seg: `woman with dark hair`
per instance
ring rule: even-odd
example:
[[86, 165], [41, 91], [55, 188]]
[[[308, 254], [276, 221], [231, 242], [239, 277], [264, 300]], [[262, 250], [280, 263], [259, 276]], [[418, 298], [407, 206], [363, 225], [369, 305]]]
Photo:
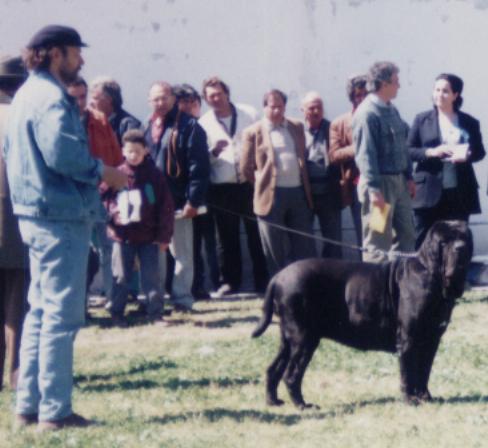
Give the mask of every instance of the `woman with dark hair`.
[[413, 177], [416, 185], [416, 193], [413, 204], [415, 218], [416, 244], [417, 249], [424, 239], [427, 232], [436, 220], [448, 219], [469, 220], [469, 215], [481, 212], [478, 194], [478, 186], [472, 164], [482, 159], [486, 155], [482, 140], [479, 121], [465, 113], [461, 112], [463, 83], [462, 79], [452, 74], [441, 74], [436, 78], [433, 94], [434, 109], [421, 113], [416, 116], [408, 137], [408, 145], [411, 158], [415, 164]]

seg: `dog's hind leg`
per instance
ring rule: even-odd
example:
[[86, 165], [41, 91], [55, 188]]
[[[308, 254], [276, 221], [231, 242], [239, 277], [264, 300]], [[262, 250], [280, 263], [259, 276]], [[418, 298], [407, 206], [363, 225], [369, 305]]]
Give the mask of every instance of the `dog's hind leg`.
[[289, 343], [282, 331], [280, 346], [278, 354], [267, 370], [266, 385], [266, 401], [268, 405], [278, 406], [283, 404], [284, 402], [278, 398], [277, 391], [279, 383], [288, 364], [290, 356], [290, 343]]
[[291, 343], [291, 357], [286, 371], [284, 380], [286, 384], [289, 394], [294, 404], [301, 409], [313, 407], [318, 408], [317, 406], [305, 403], [301, 390], [302, 382], [306, 369], [312, 357], [314, 352], [318, 346], [320, 341], [319, 337], [308, 335], [298, 338], [296, 334], [294, 339]]

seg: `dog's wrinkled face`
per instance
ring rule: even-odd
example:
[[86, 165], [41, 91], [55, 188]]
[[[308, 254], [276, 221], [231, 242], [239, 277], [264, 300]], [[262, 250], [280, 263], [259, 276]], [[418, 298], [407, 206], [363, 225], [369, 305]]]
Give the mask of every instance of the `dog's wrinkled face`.
[[443, 295], [445, 298], [454, 299], [460, 297], [464, 291], [464, 285], [469, 265], [473, 252], [473, 246], [472, 235], [466, 222], [460, 221], [437, 221], [429, 231], [424, 242], [421, 247], [419, 253], [419, 257], [431, 271], [440, 274], [442, 285]]

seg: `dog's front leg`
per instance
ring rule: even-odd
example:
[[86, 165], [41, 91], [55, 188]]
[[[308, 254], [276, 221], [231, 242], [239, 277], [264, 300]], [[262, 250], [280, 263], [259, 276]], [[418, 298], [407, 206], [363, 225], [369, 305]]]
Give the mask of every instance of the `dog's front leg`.
[[418, 398], [416, 395], [418, 379], [418, 347], [415, 346], [413, 337], [406, 331], [400, 330], [398, 335], [397, 346], [400, 368], [401, 392], [405, 401], [410, 404], [419, 404]]
[[440, 331], [439, 334], [431, 335], [425, 339], [429, 342], [424, 344], [419, 354], [419, 366], [418, 385], [416, 393], [419, 399], [423, 401], [431, 401], [432, 397], [428, 389], [428, 384], [432, 366], [440, 341], [442, 334]]

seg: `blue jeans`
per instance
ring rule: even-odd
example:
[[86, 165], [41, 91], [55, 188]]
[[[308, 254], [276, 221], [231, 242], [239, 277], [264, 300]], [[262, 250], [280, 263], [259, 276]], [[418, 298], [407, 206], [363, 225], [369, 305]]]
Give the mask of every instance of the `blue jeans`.
[[114, 276], [114, 280], [111, 299], [110, 311], [113, 316], [123, 316], [127, 299], [132, 274], [136, 257], [139, 259], [140, 269], [141, 287], [148, 301], [147, 310], [147, 314], [151, 316], [161, 315], [163, 307], [162, 282], [160, 281], [159, 262], [159, 247], [156, 243], [141, 244], [137, 244], [114, 242], [112, 256], [112, 268]]
[[20, 357], [20, 366], [16, 402], [16, 413], [25, 415], [38, 414], [41, 421], [62, 419], [72, 413], [71, 399], [73, 379], [73, 343], [78, 330], [84, 324], [85, 308], [86, 269], [92, 224], [87, 222], [71, 221], [59, 221], [20, 217], [19, 224], [22, 239], [29, 249], [31, 280], [28, 296], [30, 309], [25, 319], [21, 342]]

